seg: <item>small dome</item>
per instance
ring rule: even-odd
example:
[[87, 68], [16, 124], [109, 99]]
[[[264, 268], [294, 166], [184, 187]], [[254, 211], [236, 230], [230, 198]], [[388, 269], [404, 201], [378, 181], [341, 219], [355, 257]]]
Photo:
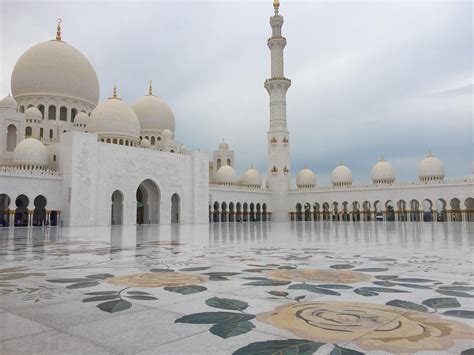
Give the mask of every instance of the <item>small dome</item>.
[[140, 126], [138, 118], [135, 112], [127, 103], [116, 96], [114, 91], [114, 96], [100, 103], [91, 113], [89, 123], [89, 132], [96, 133], [103, 138], [123, 138], [138, 142], [140, 131]]
[[442, 161], [434, 156], [429, 152], [428, 156], [421, 161], [418, 167], [418, 176], [421, 181], [428, 181], [443, 180], [445, 175], [444, 165]]
[[166, 102], [159, 97], [152, 94], [150, 89], [149, 95], [139, 98], [132, 106], [138, 117], [140, 124], [142, 130], [154, 130], [160, 132], [167, 129], [173, 132], [175, 131], [175, 118], [173, 112]]
[[332, 172], [331, 175], [331, 181], [334, 187], [335, 186], [348, 186], [352, 185], [352, 173], [350, 169], [341, 162]]
[[305, 165], [305, 168], [299, 171], [296, 178], [296, 184], [298, 188], [314, 188], [316, 185], [316, 177], [313, 171], [308, 168]]
[[42, 120], [43, 119], [41, 111], [38, 108], [34, 107], [30, 107], [25, 110], [25, 117], [28, 119], [38, 120]]
[[224, 165], [216, 171], [216, 182], [220, 184], [234, 184], [236, 179], [236, 173], [234, 169], [230, 166], [228, 165]]
[[12, 161], [14, 165], [30, 165], [36, 167], [45, 167], [48, 162], [48, 157], [47, 150], [43, 143], [38, 140], [34, 138], [26, 138], [17, 145], [13, 152], [12, 157]]
[[180, 147], [180, 152], [181, 154], [185, 154], [189, 151], [187, 151], [187, 147], [183, 144], [181, 144]]
[[224, 141], [224, 138], [219, 144], [219, 150], [228, 150], [229, 147], [227, 142]]
[[17, 102], [10, 94], [4, 98], [0, 101], [0, 107], [3, 108], [8, 108], [12, 109], [17, 110]]
[[385, 161], [382, 156], [381, 160], [374, 165], [371, 172], [372, 178], [372, 182], [375, 184], [392, 184], [395, 180], [395, 172], [391, 164]]
[[89, 123], [89, 117], [85, 112], [81, 112], [77, 114], [74, 119], [74, 123], [80, 125], [78, 124], [83, 124], [85, 125]]
[[52, 40], [40, 43], [30, 48], [24, 53], [20, 57], [16, 63], [12, 73], [11, 80], [12, 95], [16, 98], [24, 96], [39, 95], [48, 95], [79, 99], [93, 105], [97, 104], [99, 97], [99, 82], [95, 71], [92, 65], [84, 55], [76, 49], [67, 43], [60, 40]]
[[144, 138], [142, 138], [140, 142], [140, 147], [147, 148], [149, 148], [151, 145], [150, 141], [148, 139]]
[[171, 130], [167, 129], [166, 129], [162, 131], [162, 136], [163, 138], [172, 139], [173, 137], [173, 132]]
[[260, 172], [252, 166], [253, 167], [248, 168], [244, 174], [241, 179], [241, 184], [244, 186], [255, 187], [260, 188], [262, 184], [262, 178]]

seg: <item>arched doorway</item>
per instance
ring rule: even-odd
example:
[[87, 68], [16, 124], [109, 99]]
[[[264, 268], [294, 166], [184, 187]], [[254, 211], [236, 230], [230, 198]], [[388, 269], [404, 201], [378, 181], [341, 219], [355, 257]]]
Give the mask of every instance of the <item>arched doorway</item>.
[[235, 203], [231, 202], [229, 204], [229, 215], [228, 220], [229, 222], [233, 222], [235, 221], [235, 217], [234, 204]]
[[21, 195], [16, 198], [15, 205], [16, 203], [15, 217], [14, 222], [15, 226], [28, 226], [28, 211], [27, 206], [28, 208], [29, 201], [28, 197], [24, 195]]
[[304, 220], [307, 221], [311, 221], [311, 207], [310, 203], [306, 202], [304, 205]]
[[330, 210], [329, 212], [330, 207], [328, 202], [324, 202], [323, 205], [323, 221], [329, 221], [330, 219]]
[[411, 200], [410, 203], [410, 220], [413, 221], [420, 221], [419, 205], [420, 205], [418, 201], [416, 200]]
[[441, 222], [446, 222], [447, 220], [446, 208], [447, 204], [445, 200], [443, 199], [438, 199], [436, 202], [436, 221]]
[[462, 218], [460, 206], [460, 201], [458, 198], [454, 198], [450, 201], [451, 211], [451, 220], [457, 222], [462, 221]]
[[381, 202], [377, 200], [377, 201], [374, 202], [374, 211], [375, 215], [374, 217], [375, 221], [383, 221], [384, 219], [382, 208], [382, 202]]
[[137, 189], [136, 193], [137, 209], [137, 213], [136, 224], [159, 224], [160, 206], [160, 192], [158, 187], [156, 183], [150, 179], [147, 179], [142, 182]]
[[242, 206], [240, 202], [239, 201], [236, 205], [236, 222], [242, 222]]
[[248, 212], [248, 205], [249, 204], [245, 203], [243, 205], [243, 220], [244, 222], [248, 222], [249, 215]]
[[352, 204], [352, 220], [355, 221], [359, 221], [361, 220], [360, 209], [360, 205], [358, 201], [354, 201]]
[[255, 207], [254, 203], [251, 203], [250, 206], [250, 215], [249, 220], [252, 222], [256, 221], [255, 220]]
[[226, 202], [223, 202], [221, 205], [221, 222], [227, 222], [227, 206]]
[[363, 213], [363, 217], [364, 221], [370, 221], [372, 220], [371, 213], [371, 205], [369, 201], [365, 201], [362, 203]]
[[397, 203], [397, 207], [398, 221], [407, 221], [407, 215], [406, 206], [406, 202], [403, 200], [399, 200]]
[[345, 201], [342, 203], [343, 209], [342, 208], [343, 212], [342, 219], [344, 221], [349, 221], [350, 219], [349, 211], [348, 206], [349, 205], [347, 201]]
[[338, 204], [339, 203], [335, 202], [331, 205], [333, 206], [332, 216], [332, 220], [337, 220], [338, 222], [340, 218], [338, 208]]
[[296, 221], [302, 221], [303, 217], [302, 219], [302, 207], [301, 203], [297, 203], [296, 206]]
[[17, 127], [12, 124], [10, 124], [7, 128], [6, 147], [6, 151], [12, 152], [15, 148], [17, 143]]
[[474, 199], [472, 198], [467, 198], [465, 201], [466, 212], [466, 216], [465, 220], [469, 222], [470, 222], [474, 221]]
[[46, 198], [42, 195], [40, 195], [35, 198], [34, 202], [35, 210], [34, 208], [33, 221], [33, 226], [41, 226], [45, 224], [46, 218], [46, 209], [45, 209], [47, 202]]
[[262, 208], [262, 221], [267, 221], [267, 207], [265, 203], [263, 203]]
[[423, 221], [428, 222], [434, 221], [433, 220], [433, 212], [432, 214], [433, 205], [432, 201], [428, 199], [426, 199], [422, 202], [423, 214]]
[[390, 200], [385, 203], [385, 220], [387, 221], [391, 221], [391, 222], [395, 221], [395, 210], [393, 201]]
[[123, 202], [124, 200], [122, 192], [119, 190], [115, 190], [112, 195], [111, 198], [111, 225], [122, 225], [123, 223]]
[[179, 223], [180, 221], [180, 198], [178, 194], [176, 193], [174, 193], [171, 198], [171, 223]]
[[8, 195], [4, 194], [0, 194], [0, 227], [5, 227], [9, 226], [9, 211], [10, 199]]
[[214, 222], [218, 222], [220, 221], [219, 216], [219, 203], [216, 201], [214, 204], [214, 218], [213, 216]]

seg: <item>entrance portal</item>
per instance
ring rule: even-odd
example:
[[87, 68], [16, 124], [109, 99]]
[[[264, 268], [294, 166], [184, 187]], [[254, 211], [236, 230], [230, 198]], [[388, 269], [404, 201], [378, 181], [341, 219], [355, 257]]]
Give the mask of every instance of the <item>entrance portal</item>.
[[159, 224], [160, 193], [159, 189], [155, 182], [149, 179], [142, 182], [139, 186], [136, 193], [137, 211], [136, 224]]

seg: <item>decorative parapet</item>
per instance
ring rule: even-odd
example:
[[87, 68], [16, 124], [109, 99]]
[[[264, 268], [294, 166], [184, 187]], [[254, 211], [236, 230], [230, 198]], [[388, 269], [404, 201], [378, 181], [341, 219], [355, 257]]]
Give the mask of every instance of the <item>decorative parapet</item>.
[[11, 176], [34, 177], [55, 177], [62, 178], [62, 173], [58, 171], [47, 169], [46, 170], [40, 169], [25, 169], [12, 166], [0, 166], [0, 175], [5, 176]]
[[220, 190], [235, 191], [239, 191], [260, 192], [266, 192], [271, 193], [267, 190], [260, 187], [251, 186], [233, 185], [225, 185], [213, 183], [210, 183], [209, 186], [211, 190]]
[[[305, 192], [338, 191], [345, 191], [365, 189], [393, 189], [403, 187], [420, 187], [425, 186], [430, 187], [435, 186], [458, 185], [467, 185], [474, 184], [474, 177], [466, 177], [464, 178], [450, 178], [442, 180], [436, 181], [425, 181], [405, 182], [401, 182], [389, 184], [370, 184], [360, 185], [338, 186], [328, 186], [314, 187], [310, 189], [305, 189]], [[301, 192], [301, 190], [297, 189], [291, 189], [290, 192]]]

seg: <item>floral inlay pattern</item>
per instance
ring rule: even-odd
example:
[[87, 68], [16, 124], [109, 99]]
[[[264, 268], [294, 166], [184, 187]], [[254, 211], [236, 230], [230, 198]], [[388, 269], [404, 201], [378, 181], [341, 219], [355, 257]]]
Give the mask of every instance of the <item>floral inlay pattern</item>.
[[283, 305], [270, 312], [259, 314], [256, 319], [279, 328], [287, 330], [300, 337], [311, 341], [341, 343], [354, 341], [361, 348], [365, 350], [382, 350], [390, 352], [413, 352], [423, 350], [446, 350], [454, 344], [454, 339], [460, 339], [469, 340], [473, 333], [474, 329], [464, 324], [449, 320], [441, 319], [438, 315], [406, 310], [396, 307], [368, 303], [348, 302], [301, 302]]
[[205, 276], [182, 272], [147, 272], [143, 273], [140, 273], [122, 276], [116, 276], [105, 279], [106, 282], [114, 285], [136, 287], [151, 288], [167, 286], [181, 286], [205, 283], [209, 279]]
[[371, 276], [363, 273], [353, 271], [324, 269], [301, 269], [278, 269], [272, 270], [267, 273], [268, 278], [275, 280], [288, 281], [315, 282], [324, 282], [340, 284], [349, 284], [371, 280]]

